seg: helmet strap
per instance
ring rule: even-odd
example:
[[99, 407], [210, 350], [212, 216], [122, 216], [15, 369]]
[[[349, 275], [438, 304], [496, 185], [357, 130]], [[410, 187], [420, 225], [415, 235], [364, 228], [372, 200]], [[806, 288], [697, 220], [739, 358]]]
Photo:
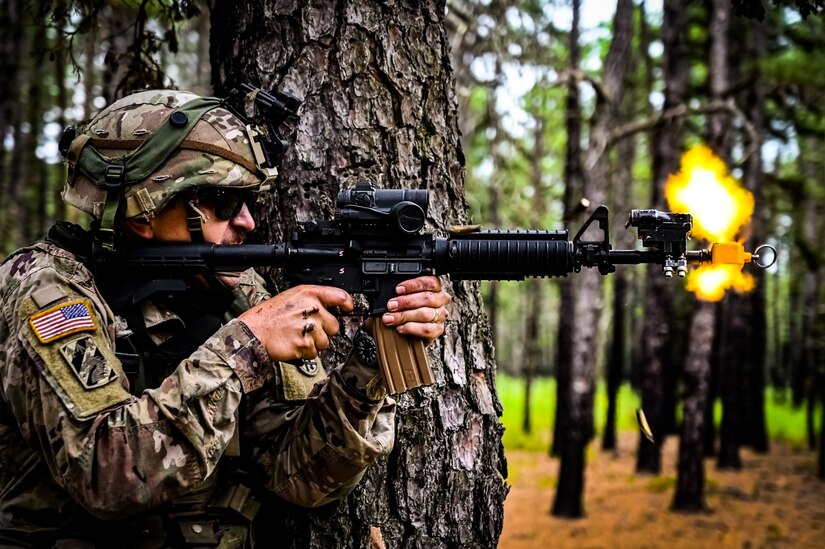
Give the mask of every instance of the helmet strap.
[[100, 227], [97, 232], [99, 241], [106, 250], [111, 251], [114, 249], [116, 235], [115, 229], [119, 212], [120, 212], [124, 187], [125, 167], [122, 165], [112, 164], [105, 170], [104, 181], [104, 186], [106, 189], [106, 200], [104, 206]]
[[197, 207], [198, 201], [197, 196], [196, 196], [187, 201], [187, 207], [192, 215], [187, 215], [187, 227], [190, 233], [193, 242], [203, 242], [203, 224], [209, 220], [209, 218], [201, 209]]

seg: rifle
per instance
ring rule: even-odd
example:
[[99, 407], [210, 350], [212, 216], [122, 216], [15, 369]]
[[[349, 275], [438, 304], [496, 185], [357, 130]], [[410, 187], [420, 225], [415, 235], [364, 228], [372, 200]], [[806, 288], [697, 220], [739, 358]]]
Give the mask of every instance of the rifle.
[[[382, 315], [399, 282], [422, 275], [449, 275], [452, 280], [522, 280], [527, 277], [563, 277], [587, 267], [596, 268], [604, 275], [614, 272], [619, 264], [661, 264], [665, 277], [685, 276], [688, 264], [735, 264], [740, 267], [751, 262], [765, 269], [776, 260], [776, 249], [764, 244], [750, 254], [738, 243], [716, 243], [709, 250], [687, 251], [687, 242], [692, 226], [692, 215], [651, 210], [631, 210], [626, 227], [635, 227], [645, 250], [613, 250], [608, 237], [608, 208], [598, 206], [570, 241], [567, 230], [480, 230], [476, 227], [453, 227], [446, 238], [424, 233], [429, 197], [427, 190], [376, 189], [369, 183], [358, 183], [354, 188], [340, 191], [333, 219], [300, 223], [286, 243], [225, 245], [198, 243], [134, 243], [114, 257], [102, 257], [102, 262], [114, 261], [121, 272], [180, 279], [195, 274], [238, 271], [265, 266], [281, 268], [290, 283], [327, 285], [365, 296], [370, 316]], [[408, 338], [376, 321], [376, 336], [382, 369], [390, 393], [398, 393], [434, 381], [421, 340]], [[596, 223], [602, 238], [585, 240], [585, 233]]]

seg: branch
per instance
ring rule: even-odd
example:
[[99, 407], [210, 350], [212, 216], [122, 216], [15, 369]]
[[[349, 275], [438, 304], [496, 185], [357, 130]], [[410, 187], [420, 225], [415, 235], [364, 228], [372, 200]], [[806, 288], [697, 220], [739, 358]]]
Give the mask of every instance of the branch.
[[547, 87], [557, 87], [569, 85], [571, 83], [577, 83], [585, 82], [589, 83], [596, 93], [600, 100], [610, 102], [610, 96], [606, 89], [601, 82], [580, 70], [573, 70], [567, 69], [560, 72], [558, 78], [554, 81], [547, 83]]
[[738, 108], [732, 98], [725, 100], [714, 100], [695, 108], [690, 108], [683, 103], [649, 118], [636, 121], [621, 126], [610, 132], [608, 136], [607, 145], [611, 146], [622, 139], [640, 132], [652, 130], [665, 121], [700, 114], [708, 114], [721, 111], [726, 111], [742, 121], [743, 128], [748, 137], [749, 144], [737, 165], [741, 166], [753, 155], [759, 146], [758, 135], [755, 128], [742, 111]]

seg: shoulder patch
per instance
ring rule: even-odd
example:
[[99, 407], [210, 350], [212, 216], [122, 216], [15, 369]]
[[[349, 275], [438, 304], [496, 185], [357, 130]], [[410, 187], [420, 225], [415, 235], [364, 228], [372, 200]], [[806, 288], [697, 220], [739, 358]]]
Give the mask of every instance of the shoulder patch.
[[303, 361], [298, 366], [285, 362], [279, 362], [278, 367], [280, 371], [283, 387], [284, 399], [287, 401], [295, 401], [306, 400], [312, 389], [316, 383], [326, 378], [326, 372], [320, 363], [319, 359]]
[[60, 347], [60, 352], [83, 387], [88, 390], [104, 386], [119, 378], [111, 364], [107, 362], [100, 349], [91, 336], [87, 335], [69, 341]]
[[29, 319], [29, 323], [40, 343], [48, 343], [74, 333], [86, 331], [95, 331], [97, 326], [91, 311], [90, 302], [86, 299], [76, 299], [58, 305], [41, 312], [32, 315]]
[[[119, 361], [114, 354], [89, 299], [75, 298], [44, 311], [35, 313], [37, 307], [30, 295], [20, 306], [20, 318], [29, 318], [29, 327], [24, 326], [22, 330], [33, 357], [48, 383], [71, 414], [76, 418], [82, 420], [93, 417], [101, 411], [129, 400], [131, 396], [121, 383], [124, 375]], [[83, 327], [77, 331], [90, 330], [90, 332], [75, 334], [58, 343], [52, 342], [70, 334], [66, 331], [51, 338], [42, 338], [44, 327], [37, 328], [33, 321], [72, 305], [81, 305], [67, 316], [86, 313], [91, 323], [91, 328]]]
[[31, 296], [37, 306], [41, 308], [45, 307], [58, 300], [67, 297], [65, 289], [60, 286], [54, 285], [49, 285], [38, 290], [32, 293]]

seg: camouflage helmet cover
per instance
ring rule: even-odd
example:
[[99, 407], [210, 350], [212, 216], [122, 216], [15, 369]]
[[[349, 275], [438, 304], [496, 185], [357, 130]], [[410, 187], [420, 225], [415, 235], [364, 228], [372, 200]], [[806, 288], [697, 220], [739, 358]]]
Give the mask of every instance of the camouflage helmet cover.
[[[245, 124], [238, 117], [222, 106], [216, 106], [201, 117], [188, 134], [179, 150], [173, 152], [146, 179], [124, 186], [123, 193], [126, 203], [125, 217], [143, 217], [148, 219], [165, 207], [177, 193], [200, 187], [231, 187], [261, 190], [266, 178], [257, 166]], [[85, 126], [83, 133], [102, 156], [114, 160], [132, 153], [158, 130], [176, 109], [199, 97], [192, 93], [170, 90], [150, 90], [133, 94], [118, 100], [102, 111]], [[78, 155], [70, 150], [67, 159], [70, 165], [69, 176], [62, 195], [66, 202], [99, 219], [102, 215], [107, 196], [107, 190], [100, 181], [93, 181], [88, 174], [73, 168]]]

